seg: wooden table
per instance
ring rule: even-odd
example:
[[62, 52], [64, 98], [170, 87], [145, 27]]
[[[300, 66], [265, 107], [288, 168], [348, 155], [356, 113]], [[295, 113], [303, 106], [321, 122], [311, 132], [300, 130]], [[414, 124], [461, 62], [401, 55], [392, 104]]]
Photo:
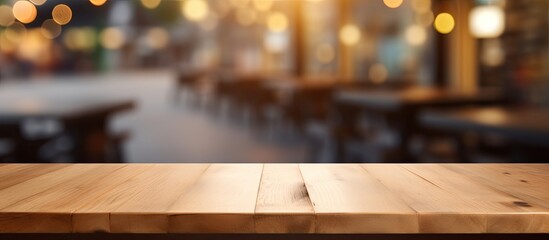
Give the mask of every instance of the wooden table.
[[488, 108], [470, 107], [470, 108], [448, 111], [430, 111], [425, 113], [421, 116], [421, 120], [424, 125], [435, 128], [451, 129], [457, 131], [472, 131], [485, 133], [496, 134], [512, 139], [538, 145], [549, 146], [549, 110], [545, 109], [523, 108], [512, 108], [494, 107]]
[[458, 92], [446, 89], [426, 87], [408, 87], [401, 89], [394, 90], [388, 89], [371, 89], [351, 88], [339, 90], [336, 94], [336, 99], [339, 104], [345, 106], [352, 106], [376, 114], [381, 115], [389, 120], [400, 135], [400, 140], [398, 146], [399, 151], [402, 156], [400, 161], [407, 162], [414, 162], [413, 156], [409, 155], [409, 148], [411, 137], [418, 132], [419, 127], [418, 120], [419, 111], [426, 108], [442, 108], [471, 105], [482, 105], [498, 103], [502, 101], [503, 97], [499, 91], [479, 91], [470, 93]]
[[[107, 138], [108, 128], [107, 126], [109, 117], [115, 113], [133, 108], [134, 104], [133, 100], [87, 96], [75, 97], [66, 97], [38, 96], [34, 97], [26, 96], [9, 96], [0, 99], [0, 125], [18, 129], [25, 121], [32, 120], [42, 120], [47, 119], [59, 121], [69, 133], [73, 136], [76, 141], [75, 152], [78, 153], [78, 158], [90, 162], [102, 161], [103, 156], [98, 152], [104, 152], [104, 147], [99, 146], [97, 143], [102, 142]], [[27, 140], [22, 136], [15, 136], [21, 146], [26, 145]], [[24, 149], [23, 153], [29, 153], [31, 149]]]
[[390, 234], [410, 234], [523, 233], [549, 233], [549, 165], [420, 165], [296, 164], [109, 164], [46, 164], [5, 164], [0, 166], [0, 233], [90, 233], [97, 232], [120, 233], [234, 233], [238, 234], [259, 233]]

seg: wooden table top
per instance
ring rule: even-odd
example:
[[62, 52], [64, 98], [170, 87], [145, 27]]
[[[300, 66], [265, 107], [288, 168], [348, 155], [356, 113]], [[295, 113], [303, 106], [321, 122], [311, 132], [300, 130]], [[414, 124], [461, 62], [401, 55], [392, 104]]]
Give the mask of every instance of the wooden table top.
[[387, 110], [397, 110], [403, 107], [411, 106], [424, 107], [430, 107], [451, 105], [460, 104], [474, 104], [495, 102], [502, 99], [502, 95], [497, 91], [482, 91], [466, 93], [431, 87], [411, 87], [397, 90], [387, 89], [344, 89], [340, 90], [335, 94], [338, 101], [357, 105], [361, 105], [369, 108]]
[[129, 99], [108, 98], [98, 97], [73, 97], [31, 97], [11, 98], [7, 101], [4, 97], [0, 103], [0, 122], [17, 122], [22, 119], [31, 118], [56, 118], [62, 120], [70, 120], [89, 116], [93, 116], [131, 109], [134, 107], [134, 101]]
[[549, 233], [549, 165], [482, 165], [370, 165], [348, 164], [97, 164], [5, 164], [0, 166], [0, 233], [59, 233], [103, 231], [117, 233]]
[[460, 131], [471, 131], [492, 133], [499, 134], [518, 140], [534, 141], [537, 143], [544, 143], [549, 144], [549, 110], [537, 108], [499, 107], [469, 107], [463, 109], [444, 111], [428, 111], [422, 114], [421, 121], [425, 126], [450, 129]]

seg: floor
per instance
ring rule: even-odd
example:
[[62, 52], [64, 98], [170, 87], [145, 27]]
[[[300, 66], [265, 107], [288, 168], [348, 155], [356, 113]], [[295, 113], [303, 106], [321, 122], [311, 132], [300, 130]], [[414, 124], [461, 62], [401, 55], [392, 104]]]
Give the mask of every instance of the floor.
[[237, 122], [215, 115], [203, 108], [190, 105], [180, 101], [174, 101], [174, 80], [175, 76], [171, 71], [163, 70], [152, 71], [113, 73], [99, 75], [51, 77], [38, 77], [29, 82], [5, 82], [0, 85], [0, 96], [8, 94], [28, 94], [63, 95], [68, 96], [84, 94], [98, 96], [113, 96], [134, 99], [137, 103], [137, 108], [133, 111], [121, 114], [112, 119], [111, 126], [113, 131], [130, 130], [131, 136], [125, 147], [127, 162], [146, 163], [212, 162], [265, 163], [294, 162], [303, 162], [308, 157], [304, 141], [286, 136], [275, 136], [263, 134], [253, 131], [242, 122]]

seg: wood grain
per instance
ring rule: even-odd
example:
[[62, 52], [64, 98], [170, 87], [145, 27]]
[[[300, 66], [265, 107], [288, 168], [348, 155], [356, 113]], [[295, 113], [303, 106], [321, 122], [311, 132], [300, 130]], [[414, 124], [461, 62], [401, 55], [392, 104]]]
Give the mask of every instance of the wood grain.
[[263, 233], [312, 233], [315, 229], [315, 221], [314, 210], [309, 198], [308, 192], [303, 179], [298, 165], [294, 164], [273, 164], [264, 166], [255, 211], [255, 226], [256, 232]]
[[418, 232], [418, 225], [416, 212], [411, 208], [395, 193], [390, 191], [358, 165], [339, 165], [301, 164], [300, 168], [317, 216], [316, 233], [413, 233]]
[[549, 164], [477, 164], [471, 165], [449, 164], [399, 165], [321, 164], [53, 164], [0, 164], [0, 233], [80, 233], [101, 232], [124, 233], [366, 233], [549, 233]]
[[209, 167], [168, 210], [170, 215], [169, 224], [169, 232], [182, 233], [252, 233], [255, 231], [253, 218], [263, 166], [262, 164], [216, 164]]

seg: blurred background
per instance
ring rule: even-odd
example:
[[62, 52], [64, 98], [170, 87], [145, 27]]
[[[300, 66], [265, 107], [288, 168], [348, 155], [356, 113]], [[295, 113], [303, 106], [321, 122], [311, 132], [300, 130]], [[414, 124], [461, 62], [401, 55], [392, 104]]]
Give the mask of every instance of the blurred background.
[[0, 162], [355, 162], [548, 162], [549, 138], [549, 0], [80, 0], [0, 0]]

